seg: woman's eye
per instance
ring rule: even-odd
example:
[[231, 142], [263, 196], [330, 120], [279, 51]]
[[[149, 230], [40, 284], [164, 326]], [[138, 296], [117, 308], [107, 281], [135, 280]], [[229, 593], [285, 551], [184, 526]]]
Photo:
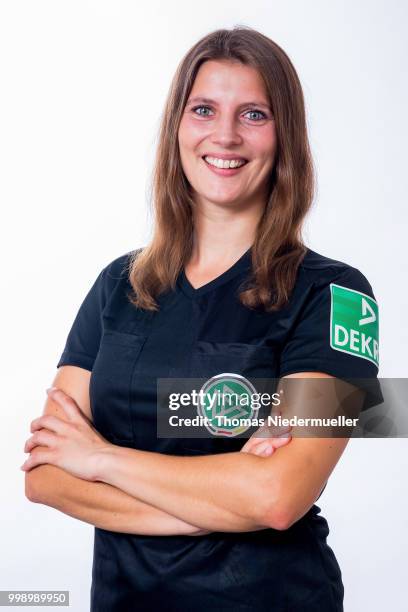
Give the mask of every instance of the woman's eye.
[[[266, 115], [262, 111], [256, 110], [251, 110], [246, 113], [247, 115], [249, 114], [253, 116], [249, 119], [253, 120], [257, 121], [261, 119], [266, 119]], [[258, 118], [255, 116], [255, 118], [254, 115], [256, 115], [258, 116]]]
[[206, 111], [210, 111], [210, 108], [206, 106], [199, 106], [192, 109], [194, 113], [198, 114], [200, 116], [209, 116], [207, 112], [201, 113], [203, 112], [196, 112], [202, 110]]
[[[213, 112], [210, 107], [201, 105], [203, 106], [197, 106], [191, 109], [194, 113], [202, 117], [207, 117], [212, 116]], [[267, 115], [263, 112], [259, 110], [250, 110], [245, 113], [245, 115], [250, 115], [249, 119], [256, 122], [267, 118]]]

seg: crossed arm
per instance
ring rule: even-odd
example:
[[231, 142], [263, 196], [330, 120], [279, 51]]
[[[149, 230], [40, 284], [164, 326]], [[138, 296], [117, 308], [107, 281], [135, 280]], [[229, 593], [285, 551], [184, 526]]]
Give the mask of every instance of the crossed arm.
[[[25, 495], [32, 502], [47, 505], [75, 518], [106, 530], [123, 533], [150, 535], [200, 535], [203, 530], [142, 501], [109, 484], [98, 482], [91, 482], [74, 476], [63, 469], [49, 464], [40, 465], [25, 473]], [[89, 400], [89, 389], [90, 371], [74, 366], [63, 366], [58, 369], [52, 385], [61, 388], [75, 400], [87, 418], [92, 419]], [[43, 413], [57, 416], [62, 419], [66, 419], [62, 409], [56, 402], [48, 398], [45, 405]], [[47, 447], [37, 446], [33, 452], [44, 451]]]
[[[100, 482], [90, 482], [77, 478], [52, 465], [40, 465], [26, 474], [26, 493], [29, 499], [52, 506], [70, 515], [105, 529], [115, 531], [161, 535], [183, 534], [198, 535], [207, 531], [250, 531], [267, 528], [285, 529], [304, 515], [313, 504], [345, 448], [349, 438], [325, 439], [309, 439], [297, 438], [268, 458], [248, 453], [230, 453], [200, 457], [175, 457], [114, 446], [101, 461]], [[86, 386], [81, 373], [82, 384], [73, 385], [76, 395], [65, 387], [61, 368], [54, 383], [72, 396], [81, 407], [89, 400], [89, 379]], [[322, 373], [301, 373], [299, 377], [328, 376]], [[57, 414], [57, 409], [47, 402], [45, 412]], [[73, 370], [84, 370], [67, 366]]]

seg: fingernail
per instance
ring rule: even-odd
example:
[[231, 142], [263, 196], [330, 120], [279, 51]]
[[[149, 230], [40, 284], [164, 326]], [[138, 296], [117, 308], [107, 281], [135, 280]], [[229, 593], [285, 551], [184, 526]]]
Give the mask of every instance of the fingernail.
[[49, 393], [56, 389], [57, 388], [53, 386], [51, 387], [46, 389], [46, 392]]
[[263, 454], [268, 447], [270, 446], [269, 443], [266, 442], [264, 443], [259, 444], [258, 449], [257, 449], [260, 454]]

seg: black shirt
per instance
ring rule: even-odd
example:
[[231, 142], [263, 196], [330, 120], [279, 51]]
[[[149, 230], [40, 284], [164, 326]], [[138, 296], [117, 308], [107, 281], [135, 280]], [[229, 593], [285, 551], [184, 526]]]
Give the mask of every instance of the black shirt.
[[[70, 364], [91, 370], [90, 399], [94, 427], [107, 439], [115, 444], [144, 450], [181, 455], [235, 451], [242, 447], [244, 440], [157, 438], [156, 422], [157, 379], [169, 377], [210, 377], [221, 372], [238, 372], [246, 376], [277, 378], [290, 373], [305, 371], [322, 371], [339, 378], [377, 379], [378, 366], [378, 336], [356, 336], [347, 342], [344, 334], [334, 338], [334, 316], [347, 329], [349, 299], [365, 300], [365, 316], [378, 321], [374, 294], [368, 281], [358, 269], [308, 250], [298, 270], [296, 283], [288, 304], [277, 312], [269, 313], [244, 307], [237, 298], [238, 289], [247, 277], [251, 263], [249, 249], [231, 268], [200, 288], [194, 289], [182, 270], [175, 289], [158, 296], [159, 312], [146, 312], [133, 306], [127, 297], [131, 290], [127, 275], [130, 252], [122, 255], [102, 269], [79, 309], [57, 367]], [[314, 505], [292, 528], [282, 531], [271, 529], [241, 533], [214, 532], [203, 536], [152, 536], [123, 534], [95, 528], [91, 597], [92, 612], [162, 611], [179, 612], [194, 610], [291, 611], [338, 611], [343, 609], [343, 587], [340, 568], [326, 540], [329, 530], [318, 506]], [[366, 398], [365, 410], [377, 401], [375, 394]], [[336, 286], [340, 294], [332, 297]]]

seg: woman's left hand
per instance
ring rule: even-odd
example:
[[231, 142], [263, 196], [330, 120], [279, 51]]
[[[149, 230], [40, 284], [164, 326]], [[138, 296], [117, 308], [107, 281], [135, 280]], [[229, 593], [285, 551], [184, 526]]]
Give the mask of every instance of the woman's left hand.
[[[37, 465], [46, 464], [51, 464], [61, 468], [75, 476], [90, 481], [96, 480], [98, 456], [99, 452], [112, 446], [92, 425], [88, 418], [84, 415], [74, 399], [58, 388], [48, 390], [48, 395], [61, 406], [67, 418], [67, 422], [53, 415], [44, 415], [32, 421], [30, 431], [35, 433], [25, 442], [24, 452], [28, 452], [31, 454], [20, 468], [27, 472]], [[49, 447], [47, 449], [35, 450], [37, 446]]]

